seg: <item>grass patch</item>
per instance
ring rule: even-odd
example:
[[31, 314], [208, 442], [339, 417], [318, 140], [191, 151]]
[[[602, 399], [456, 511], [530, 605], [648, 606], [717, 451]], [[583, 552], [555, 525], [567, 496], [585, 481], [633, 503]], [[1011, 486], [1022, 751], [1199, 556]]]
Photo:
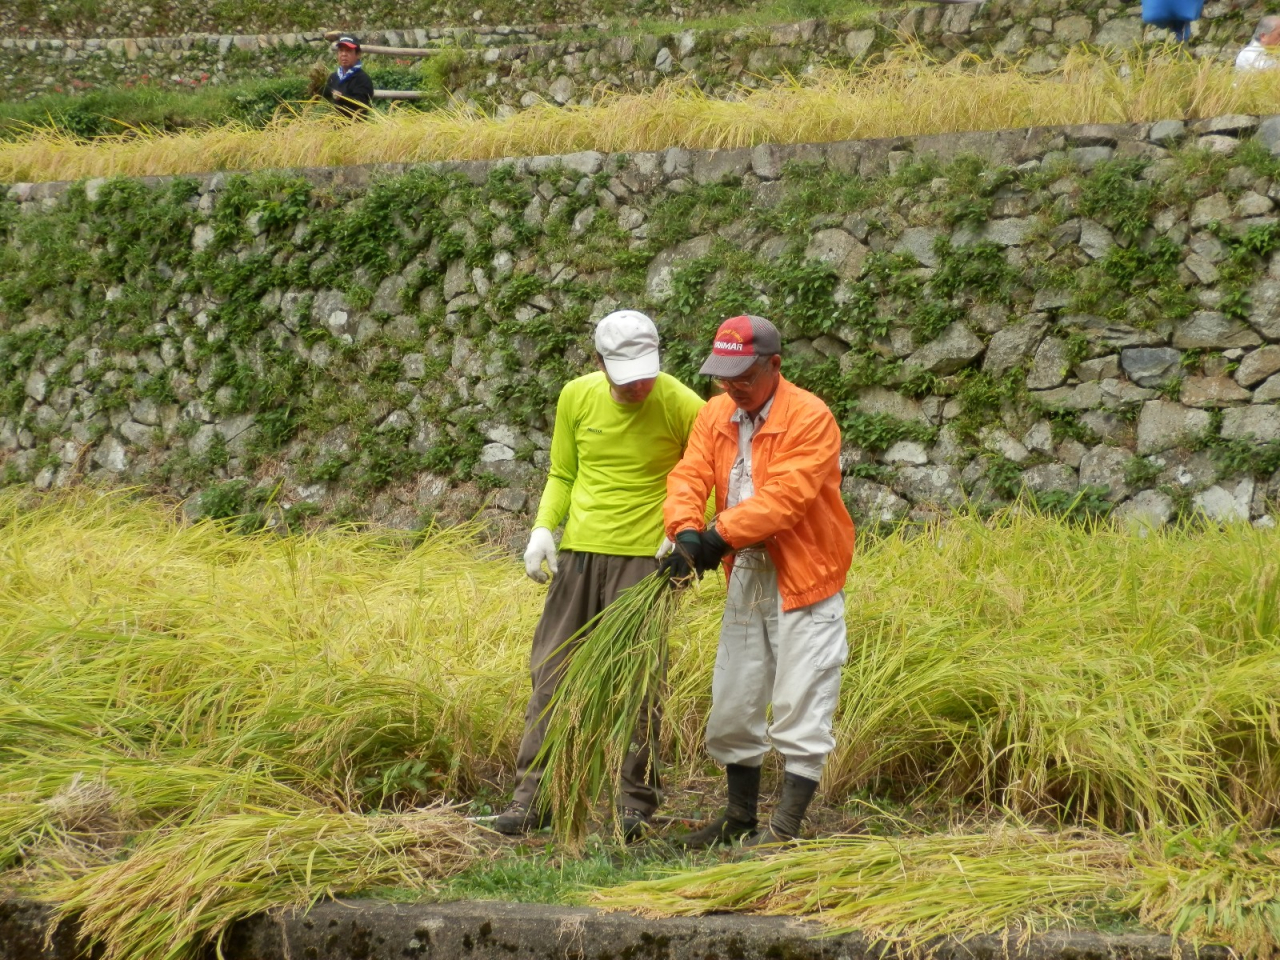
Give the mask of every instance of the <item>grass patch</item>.
[[144, 131], [172, 131], [176, 129], [214, 127], [231, 122], [259, 128], [272, 118], [281, 104], [306, 99], [308, 82], [305, 76], [204, 87], [188, 90], [165, 89], [158, 86], [114, 87], [78, 94], [49, 94], [25, 101], [0, 103], [0, 140], [15, 140], [38, 130], [50, 130], [87, 139], [113, 135], [136, 135]]
[[1280, 95], [1280, 77], [1263, 70], [1241, 78], [1228, 66], [1180, 57], [1138, 56], [1116, 63], [1077, 52], [1068, 56], [1059, 70], [1040, 76], [967, 64], [932, 64], [904, 57], [857, 74], [834, 72], [746, 93], [736, 102], [714, 100], [689, 85], [671, 84], [647, 93], [611, 96], [597, 105], [567, 108], [539, 105], [501, 120], [464, 110], [429, 112], [392, 111], [361, 127], [359, 137], [333, 116], [274, 121], [260, 130], [243, 124], [168, 135], [116, 137], [87, 142], [63, 135], [42, 132], [0, 145], [0, 181], [64, 180], [98, 176], [179, 174], [225, 169], [255, 169], [556, 154], [592, 149], [608, 152], [659, 150], [676, 144], [696, 149], [742, 147], [762, 143], [814, 142], [1048, 125], [1266, 113]]
[[[476, 864], [448, 879], [426, 896], [433, 901], [470, 900], [494, 900], [528, 903], [571, 904], [584, 902], [593, 890], [651, 878], [656, 874], [682, 868], [690, 869], [716, 862], [720, 855], [713, 853], [679, 855], [665, 845], [624, 848], [591, 840], [578, 856], [566, 856], [549, 847], [544, 849], [526, 845], [511, 849], [494, 860]], [[422, 899], [422, 893], [412, 894], [415, 899]]]
[[[136, 11], [122, 11], [104, 0], [63, 0], [55, 5], [36, 0], [15, 0], [14, 20], [37, 34], [69, 32], [73, 35], [142, 36], [176, 35], [187, 32], [251, 33], [333, 29], [336, 25], [332, 6], [319, 0], [212, 0], [202, 3], [172, 2]], [[486, 24], [531, 24], [642, 17], [657, 23], [670, 14], [670, 5], [653, 0], [600, 0], [567, 8], [558, 0], [492, 0], [484, 6]], [[474, 27], [470, 6], [463, 10], [435, 0], [373, 0], [348, 13], [341, 22], [345, 29], [362, 30], [449, 24]], [[762, 5], [771, 17], [796, 18], [824, 15], [839, 16], [843, 7], [867, 5], [849, 0], [776, 0]], [[742, 17], [750, 18], [758, 4], [736, 0], [715, 6], [743, 7]], [[726, 15], [724, 22], [734, 23], [735, 14]]]
[[[274, 119], [327, 118], [334, 112], [330, 105], [313, 98], [313, 90], [327, 75], [332, 65], [312, 69], [319, 76], [308, 76], [303, 63], [295, 76], [178, 89], [142, 84], [132, 87], [113, 86], [74, 95], [55, 93], [15, 102], [0, 102], [0, 142], [18, 140], [36, 133], [68, 136], [84, 140], [138, 137], [235, 125], [249, 129], [261, 129]], [[428, 95], [421, 101], [406, 101], [396, 104], [397, 111], [414, 111], [440, 106], [448, 101], [448, 74], [459, 63], [456, 49], [451, 48], [410, 68], [373, 66], [367, 71], [377, 88], [419, 90]], [[377, 101], [373, 109], [385, 112], [388, 104]]]
[[714, 31], [792, 23], [809, 19], [823, 19], [846, 24], [873, 23], [880, 12], [897, 7], [907, 7], [909, 3], [873, 2], [866, 0], [769, 0], [737, 11], [711, 16], [688, 19], [677, 22], [661, 17], [648, 18], [639, 20], [615, 18], [610, 22], [609, 32], [618, 34], [638, 32], [656, 34], [663, 34], [678, 30]]

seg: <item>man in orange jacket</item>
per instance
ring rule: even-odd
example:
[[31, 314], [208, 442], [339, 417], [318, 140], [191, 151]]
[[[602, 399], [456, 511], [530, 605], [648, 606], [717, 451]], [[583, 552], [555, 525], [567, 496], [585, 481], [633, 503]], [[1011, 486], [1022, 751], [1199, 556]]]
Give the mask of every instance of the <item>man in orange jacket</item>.
[[[833, 744], [832, 717], [838, 701], [842, 667], [847, 656], [843, 589], [852, 558], [855, 528], [840, 494], [840, 430], [829, 408], [820, 399], [781, 377], [781, 337], [772, 323], [760, 317], [740, 316], [724, 321], [700, 373], [715, 378], [726, 392], [710, 400], [696, 418], [684, 456], [668, 476], [664, 518], [666, 533], [677, 545], [662, 567], [678, 580], [724, 564], [728, 575], [728, 593], [713, 678], [713, 701], [705, 738], [709, 754], [727, 766], [728, 804], [721, 817], [684, 838], [684, 845], [697, 849], [742, 838], [747, 846], [796, 838]], [[787, 762], [782, 796], [768, 826], [756, 830], [761, 763], [772, 744]], [[706, 501], [714, 487], [718, 514], [709, 527], [704, 520]], [[766, 724], [766, 709], [772, 704], [772, 724]]]

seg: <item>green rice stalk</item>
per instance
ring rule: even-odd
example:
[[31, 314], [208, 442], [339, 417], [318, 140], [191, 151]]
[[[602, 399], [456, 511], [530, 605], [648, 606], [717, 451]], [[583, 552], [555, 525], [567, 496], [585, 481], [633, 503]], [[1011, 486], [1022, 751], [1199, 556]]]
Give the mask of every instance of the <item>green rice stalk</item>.
[[545, 714], [548, 718], [546, 737], [536, 762], [543, 767], [541, 800], [551, 810], [556, 837], [573, 849], [582, 847], [590, 812], [616, 789], [624, 761], [634, 742], [649, 742], [653, 764], [659, 763], [659, 730], [639, 728], [642, 711], [660, 698], [668, 659], [668, 636], [678, 603], [667, 576], [654, 573], [627, 590], [564, 645], [572, 650]]
[[59, 921], [76, 916], [82, 939], [101, 945], [105, 960], [187, 960], [211, 943], [219, 948], [225, 931], [237, 919], [272, 908], [287, 906], [308, 907], [319, 899], [384, 886], [424, 889], [484, 857], [480, 831], [450, 809], [430, 808], [403, 815], [369, 816], [313, 808], [306, 811], [253, 810], [152, 833], [125, 860], [94, 870], [50, 889]]

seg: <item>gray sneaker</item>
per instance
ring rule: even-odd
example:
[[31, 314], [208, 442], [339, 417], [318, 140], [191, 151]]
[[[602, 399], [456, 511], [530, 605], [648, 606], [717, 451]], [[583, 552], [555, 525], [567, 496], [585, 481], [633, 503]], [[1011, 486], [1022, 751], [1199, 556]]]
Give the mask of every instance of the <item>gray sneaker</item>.
[[504, 812], [495, 817], [491, 825], [495, 831], [508, 835], [520, 835], [552, 826], [552, 819], [549, 811], [537, 810], [519, 801], [512, 801]]

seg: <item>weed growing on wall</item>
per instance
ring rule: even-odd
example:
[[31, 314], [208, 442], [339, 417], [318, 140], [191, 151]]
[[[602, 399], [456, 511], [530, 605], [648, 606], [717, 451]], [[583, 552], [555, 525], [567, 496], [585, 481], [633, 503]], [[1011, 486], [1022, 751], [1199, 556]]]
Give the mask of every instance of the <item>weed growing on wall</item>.
[[[1270, 155], [1242, 147], [1240, 163], [1190, 149], [1174, 153], [1159, 191], [1150, 165], [1114, 160], [1082, 172], [1061, 161], [1031, 172], [963, 156], [942, 164], [927, 155], [873, 178], [814, 164], [788, 163], [777, 181], [681, 182], [675, 190], [632, 189], [626, 159], [613, 159], [594, 174], [550, 164], [522, 174], [503, 164], [482, 175], [420, 168], [373, 179], [359, 192], [282, 173], [227, 177], [202, 194], [194, 182], [96, 181], [40, 211], [0, 201], [0, 413], [31, 434], [32, 463], [58, 469], [63, 422], [36, 415], [27, 390], [45, 393], [47, 405], [90, 393], [94, 404], [76, 427], [80, 443], [96, 443], [129, 420], [136, 476], [188, 488], [252, 477], [267, 490], [282, 476], [336, 487], [358, 504], [427, 473], [484, 494], [534, 483], [562, 383], [590, 369], [592, 322], [608, 310], [630, 306], [651, 311], [663, 331], [665, 369], [701, 390], [709, 387], [696, 373], [716, 325], [744, 311], [771, 317], [785, 333], [787, 376], [826, 399], [850, 443], [876, 455], [902, 440], [934, 442], [946, 398], [951, 437], [970, 458], [982, 449], [982, 433], [1012, 410], [1048, 422], [1054, 442], [1100, 443], [1077, 411], [1058, 409], [1025, 386], [1031, 358], [996, 376], [963, 361], [924, 367], [909, 358], [960, 323], [982, 341], [1004, 326], [1058, 321], [1067, 370], [1100, 353], [1095, 329], [1062, 322], [1074, 312], [1145, 328], [1201, 309], [1182, 265], [1182, 236], [1156, 232], [1157, 216], [1219, 190], [1238, 198], [1250, 184], [1243, 172], [1280, 174]], [[1225, 251], [1215, 294], [1227, 316], [1243, 317], [1253, 285], [1280, 244], [1280, 230], [1263, 222], [1210, 229]], [[1268, 448], [1207, 438], [1225, 471], [1274, 469]], [[870, 386], [926, 404], [932, 422], [904, 420], [862, 408]], [[1014, 496], [1038, 456], [1015, 465], [988, 464], [986, 481], [1001, 496]], [[1078, 516], [1104, 509], [1092, 492], [1078, 498], [1042, 497], [1041, 507]], [[814, 258], [810, 244], [825, 229], [857, 255], [831, 263]], [[1083, 249], [1080, 222], [1111, 237], [1104, 249]], [[905, 243], [905, 230], [924, 227], [938, 238], [924, 248]], [[651, 265], [667, 254], [667, 291], [655, 293]], [[243, 492], [223, 499], [248, 513], [268, 514]], [[988, 226], [1003, 217], [1018, 217], [1019, 241]], [[490, 443], [510, 444], [516, 458], [494, 465]], [[888, 480], [887, 468], [862, 463], [860, 475]], [[1043, 288], [1054, 291], [1053, 307], [1032, 305]], [[1130, 403], [1113, 413], [1131, 422], [1140, 408]], [[1158, 388], [1175, 399], [1180, 380]], [[132, 424], [140, 403], [149, 417]], [[671, 253], [692, 240], [684, 259]]]

